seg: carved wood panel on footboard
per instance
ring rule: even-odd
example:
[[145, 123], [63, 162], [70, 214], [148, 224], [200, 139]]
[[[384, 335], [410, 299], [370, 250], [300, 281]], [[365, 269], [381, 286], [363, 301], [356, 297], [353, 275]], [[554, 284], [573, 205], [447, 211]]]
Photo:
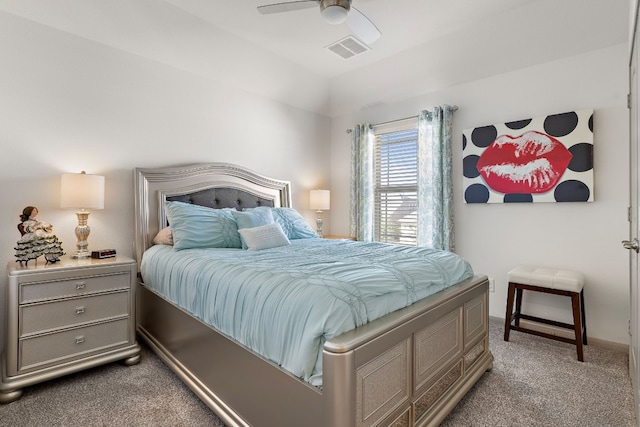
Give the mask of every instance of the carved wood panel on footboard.
[[379, 330], [376, 321], [365, 326], [369, 331], [358, 330], [358, 337], [342, 336], [324, 346], [323, 369], [332, 373], [325, 376], [324, 390], [325, 414], [333, 414], [336, 420], [325, 420], [325, 425], [343, 425], [347, 419], [348, 424], [365, 427], [382, 426], [426, 426], [439, 424], [485, 371], [491, 368], [493, 359], [488, 348], [488, 287], [486, 281], [480, 281], [478, 285], [447, 301], [431, 302], [422, 307], [423, 313], [415, 316], [416, 307], [412, 308], [413, 318], [404, 320], [399, 312], [396, 327]]

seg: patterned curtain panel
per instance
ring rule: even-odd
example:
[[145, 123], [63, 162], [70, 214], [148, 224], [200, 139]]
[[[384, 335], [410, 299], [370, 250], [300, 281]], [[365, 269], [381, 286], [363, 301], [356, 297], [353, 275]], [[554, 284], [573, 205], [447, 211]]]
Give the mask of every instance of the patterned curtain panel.
[[454, 251], [453, 193], [452, 170], [452, 119], [453, 113], [457, 108], [444, 105], [440, 107], [435, 107], [432, 111], [426, 110], [422, 111], [419, 116], [418, 151], [418, 231], [417, 235], [418, 245], [440, 249]]
[[352, 132], [351, 161], [351, 194], [350, 217], [350, 235], [357, 238], [358, 241], [373, 241], [374, 214], [373, 210], [374, 194], [374, 160], [373, 156], [374, 144], [374, 137], [373, 132], [369, 124], [355, 126]]

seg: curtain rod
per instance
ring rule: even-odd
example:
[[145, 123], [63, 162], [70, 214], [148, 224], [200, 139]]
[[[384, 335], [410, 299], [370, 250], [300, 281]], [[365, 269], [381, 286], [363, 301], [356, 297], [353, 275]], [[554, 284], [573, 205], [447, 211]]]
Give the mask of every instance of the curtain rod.
[[390, 124], [391, 123], [398, 122], [406, 120], [414, 119], [418, 118], [418, 115], [414, 115], [412, 116], [411, 116], [399, 119], [396, 119], [384, 122], [373, 124], [371, 125], [372, 127]]
[[[372, 126], [377, 126], [384, 125], [395, 122], [412, 119], [419, 117], [416, 115], [413, 116], [411, 116], [399, 119], [392, 120], [371, 125]], [[454, 112], [458, 110], [458, 106], [454, 105], [449, 107], [452, 112]], [[352, 129], [347, 129], [346, 132], [348, 134], [352, 133]]]

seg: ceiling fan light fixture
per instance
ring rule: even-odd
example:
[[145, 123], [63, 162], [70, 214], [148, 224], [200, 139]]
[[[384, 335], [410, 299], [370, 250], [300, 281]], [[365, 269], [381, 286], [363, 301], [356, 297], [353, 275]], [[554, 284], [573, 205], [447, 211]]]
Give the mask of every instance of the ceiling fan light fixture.
[[335, 25], [340, 24], [346, 21], [347, 17], [350, 7], [350, 0], [336, 0], [330, 1], [326, 0], [322, 0], [320, 5], [321, 9], [321, 13], [324, 20], [329, 23]]

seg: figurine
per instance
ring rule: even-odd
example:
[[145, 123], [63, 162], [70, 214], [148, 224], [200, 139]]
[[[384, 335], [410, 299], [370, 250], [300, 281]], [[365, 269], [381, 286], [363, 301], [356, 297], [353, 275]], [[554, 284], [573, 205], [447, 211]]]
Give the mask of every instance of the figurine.
[[65, 254], [62, 248], [61, 243], [52, 231], [52, 225], [37, 219], [38, 209], [33, 206], [27, 206], [20, 215], [21, 223], [17, 226], [22, 236], [15, 246], [17, 262], [28, 264], [29, 260], [36, 259], [41, 256], [45, 257], [47, 263], [54, 263], [60, 260], [60, 256]]

